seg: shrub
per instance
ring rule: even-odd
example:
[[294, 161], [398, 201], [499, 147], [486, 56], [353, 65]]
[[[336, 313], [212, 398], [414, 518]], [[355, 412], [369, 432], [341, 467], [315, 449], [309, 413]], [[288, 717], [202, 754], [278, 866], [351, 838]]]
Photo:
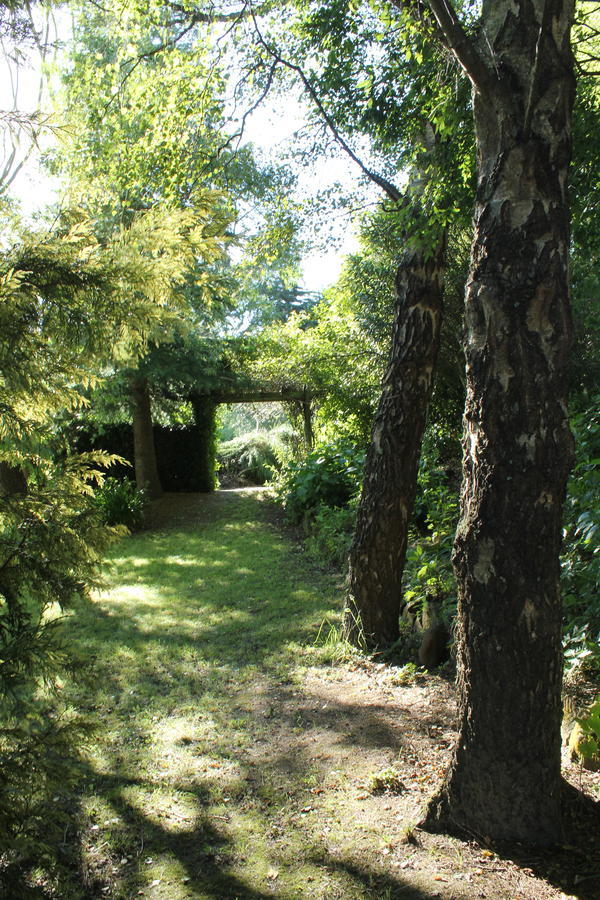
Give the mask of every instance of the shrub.
[[241, 435], [220, 445], [217, 454], [220, 474], [226, 478], [245, 480], [261, 485], [268, 481], [280, 467], [279, 456], [282, 444], [282, 439], [279, 431], [271, 432], [254, 432]]
[[[120, 530], [101, 525], [91, 486], [101, 475], [96, 466], [111, 462], [105, 455], [70, 457], [58, 464], [36, 459], [37, 471], [29, 477], [25, 490], [4, 496], [0, 505], [0, 860], [17, 864], [28, 861], [51, 866], [58, 852], [65, 822], [59, 801], [77, 777], [78, 745], [88, 726], [66, 709], [58, 690], [60, 672], [75, 666], [82, 669], [82, 660], [75, 660], [62, 636], [62, 612], [74, 606], [96, 582], [95, 578], [106, 543]], [[4, 875], [0, 870], [0, 894]], [[21, 896], [15, 890], [9, 896]]]
[[131, 480], [108, 477], [95, 493], [95, 503], [100, 511], [103, 522], [107, 525], [123, 525], [131, 531], [139, 530], [143, 525], [147, 499], [144, 491], [138, 489]]
[[321, 447], [310, 453], [301, 462], [288, 464], [282, 472], [277, 487], [278, 496], [282, 500], [289, 518], [298, 523], [308, 514], [313, 514], [318, 507], [322, 505], [334, 508], [347, 506], [352, 497], [359, 493], [365, 454], [347, 441], [339, 441]]
[[406, 560], [403, 583], [405, 587], [404, 600], [419, 618], [427, 595], [445, 599], [444, 608], [449, 618], [453, 616], [456, 591], [451, 559], [454, 537], [458, 515], [458, 491], [443, 466], [439, 463], [436, 450], [425, 445], [420, 464], [412, 536], [407, 548]]
[[574, 417], [572, 423], [577, 449], [576, 462], [569, 482], [564, 517], [564, 540], [561, 558], [561, 583], [564, 606], [565, 645], [567, 665], [584, 661], [600, 669], [600, 652], [598, 646], [600, 630], [600, 415], [597, 411], [599, 398], [595, 398], [589, 409]]
[[347, 507], [330, 507], [324, 504], [318, 506], [310, 520], [306, 546], [307, 551], [321, 563], [342, 569], [346, 565], [355, 528], [356, 516], [357, 498], [353, 498]]

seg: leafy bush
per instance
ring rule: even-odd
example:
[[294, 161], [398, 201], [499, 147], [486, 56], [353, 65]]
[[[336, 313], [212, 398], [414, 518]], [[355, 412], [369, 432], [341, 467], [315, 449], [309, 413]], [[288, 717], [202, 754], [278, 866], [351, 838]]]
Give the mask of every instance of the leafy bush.
[[600, 668], [600, 503], [600, 416], [598, 412], [600, 397], [593, 399], [589, 409], [575, 416], [571, 422], [576, 441], [576, 462], [569, 482], [564, 517], [564, 539], [561, 564], [566, 660], [571, 666], [584, 660]]
[[[62, 637], [62, 612], [76, 605], [94, 583], [102, 552], [112, 536], [120, 532], [102, 525], [90, 484], [102, 476], [93, 467], [93, 456], [71, 457], [59, 465], [38, 460], [36, 475], [31, 475], [21, 491], [3, 495], [0, 510], [0, 856], [17, 863], [24, 860], [50, 861], [62, 838], [64, 826], [59, 800], [76, 776], [77, 746], [88, 727], [65, 708], [57, 689], [59, 674], [76, 663]], [[101, 465], [110, 462], [106, 455], [96, 455], [95, 461]]]
[[135, 484], [129, 480], [108, 477], [95, 494], [95, 502], [101, 514], [102, 520], [106, 525], [123, 525], [131, 531], [139, 530], [143, 525], [147, 499], [144, 491], [138, 490]]
[[308, 514], [312, 514], [322, 505], [334, 508], [346, 506], [352, 498], [359, 493], [365, 454], [347, 441], [338, 441], [321, 447], [310, 453], [300, 462], [291, 462], [283, 469], [277, 487], [277, 492], [284, 505], [289, 518], [295, 522], [299, 522]]
[[406, 602], [416, 606], [416, 612], [420, 613], [422, 605], [428, 595], [446, 599], [447, 613], [452, 614], [455, 601], [455, 582], [451, 559], [454, 538], [459, 510], [458, 491], [446, 469], [439, 464], [436, 453], [425, 446], [420, 463], [417, 497], [413, 522], [417, 527], [413, 529], [412, 540], [408, 543], [404, 576], [405, 593], [404, 598]]
[[306, 546], [307, 551], [321, 563], [342, 569], [346, 565], [354, 532], [356, 519], [357, 498], [353, 498], [347, 507], [330, 507], [324, 504], [318, 506], [310, 520]]
[[254, 432], [241, 435], [220, 445], [217, 456], [220, 474], [226, 478], [245, 480], [258, 484], [265, 484], [280, 467], [280, 453], [282, 445], [282, 437], [281, 430], [270, 432]]

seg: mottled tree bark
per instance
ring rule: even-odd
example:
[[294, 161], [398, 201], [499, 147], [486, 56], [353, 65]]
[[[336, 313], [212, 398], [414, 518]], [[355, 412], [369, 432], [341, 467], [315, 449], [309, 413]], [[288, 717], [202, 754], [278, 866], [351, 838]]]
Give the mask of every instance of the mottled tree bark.
[[459, 736], [445, 784], [430, 805], [425, 824], [432, 828], [533, 843], [552, 843], [560, 838], [561, 614], [558, 559], [561, 537], [561, 512], [572, 455], [566, 408], [566, 368], [570, 339], [568, 271], [569, 221], [566, 185], [570, 151], [570, 126], [574, 84], [570, 43], [572, 0], [483, 0], [480, 46], [475, 64], [457, 43], [457, 51], [473, 81], [478, 163], [478, 181], [472, 263], [466, 298], [467, 397], [464, 424], [464, 479], [454, 561], [458, 584], [458, 638]]
[[133, 421], [134, 455], [135, 474], [137, 487], [145, 490], [150, 499], [158, 499], [163, 493], [158, 473], [153, 433], [150, 396], [147, 379], [141, 376], [134, 376], [131, 380], [131, 390]]
[[349, 592], [344, 613], [344, 628], [346, 636], [352, 643], [372, 649], [389, 646], [399, 637], [399, 619], [402, 600], [401, 584], [406, 552], [408, 525], [415, 498], [418, 466], [439, 345], [442, 304], [445, 239], [440, 239], [438, 246], [428, 255], [420, 248], [407, 250], [396, 276], [396, 303], [390, 359], [385, 373], [366, 461], [363, 488], [358, 510], [356, 530], [350, 554]]

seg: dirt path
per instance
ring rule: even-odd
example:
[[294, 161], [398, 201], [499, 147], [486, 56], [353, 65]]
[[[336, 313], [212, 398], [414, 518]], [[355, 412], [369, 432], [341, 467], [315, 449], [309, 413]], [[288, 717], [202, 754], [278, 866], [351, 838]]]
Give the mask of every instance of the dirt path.
[[118, 546], [111, 588], [100, 597], [90, 619], [98, 656], [98, 680], [86, 702], [107, 722], [103, 743], [92, 756], [82, 790], [78, 836], [85, 875], [85, 897], [181, 900], [252, 898], [401, 898], [457, 900], [507, 898], [527, 900], [599, 896], [585, 847], [528, 860], [520, 865], [475, 844], [413, 831], [423, 805], [443, 775], [453, 740], [453, 687], [435, 675], [404, 685], [402, 669], [357, 659], [333, 665], [313, 643], [325, 616], [334, 622], [339, 599], [331, 578], [318, 572], [280, 530], [263, 490], [243, 489], [204, 495], [172, 495], [153, 505], [151, 531]]

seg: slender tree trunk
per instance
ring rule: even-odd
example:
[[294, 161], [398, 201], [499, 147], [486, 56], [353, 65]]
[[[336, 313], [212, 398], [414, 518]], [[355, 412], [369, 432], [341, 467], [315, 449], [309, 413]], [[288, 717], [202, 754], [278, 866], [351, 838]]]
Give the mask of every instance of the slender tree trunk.
[[198, 428], [198, 437], [199, 443], [198, 456], [200, 468], [198, 475], [198, 491], [203, 492], [211, 492], [215, 490], [216, 484], [216, 415], [217, 403], [210, 397], [194, 396], [192, 400], [195, 424]]
[[307, 389], [305, 387], [304, 394], [304, 398], [302, 401], [302, 410], [304, 430], [304, 439], [307, 450], [312, 450], [314, 446], [314, 437], [312, 413], [312, 403]]
[[163, 493], [158, 473], [154, 441], [150, 396], [147, 379], [136, 374], [131, 381], [131, 389], [133, 421], [134, 454], [136, 485], [141, 489], [145, 489], [150, 499], [158, 499]]
[[480, 85], [474, 96], [479, 171], [471, 269], [466, 298], [467, 399], [464, 423], [464, 481], [454, 560], [458, 584], [458, 651], [459, 735], [452, 762], [440, 794], [431, 802], [425, 824], [434, 829], [454, 830], [495, 838], [547, 844], [560, 839], [561, 614], [558, 559], [561, 537], [561, 512], [573, 450], [566, 412], [566, 367], [570, 338], [568, 274], [569, 221], [566, 182], [570, 151], [570, 123], [573, 92], [572, 62], [569, 41], [572, 7], [570, 0], [487, 0], [483, 6], [481, 59], [487, 60], [493, 89]]
[[433, 383], [441, 326], [445, 237], [428, 256], [421, 248], [408, 250], [397, 272], [395, 316], [391, 350], [366, 461], [363, 489], [359, 506], [356, 530], [350, 554], [349, 592], [344, 615], [345, 634], [352, 643], [370, 648], [387, 647], [399, 637], [399, 620], [402, 597], [401, 585], [406, 552], [408, 525], [414, 502], [421, 445]]

